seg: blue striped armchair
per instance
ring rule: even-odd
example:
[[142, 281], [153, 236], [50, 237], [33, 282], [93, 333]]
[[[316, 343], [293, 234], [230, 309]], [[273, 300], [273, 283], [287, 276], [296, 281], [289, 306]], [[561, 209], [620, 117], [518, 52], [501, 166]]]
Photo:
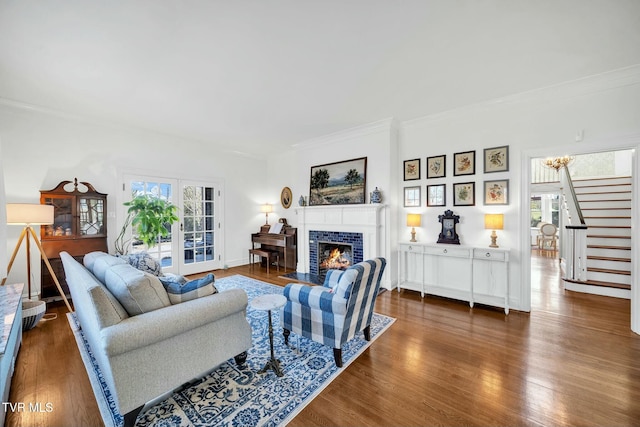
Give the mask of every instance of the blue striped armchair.
[[377, 258], [356, 264], [345, 270], [329, 270], [323, 286], [313, 286], [291, 283], [284, 288], [284, 296], [288, 299], [280, 316], [285, 341], [288, 345], [290, 331], [333, 348], [335, 362], [338, 367], [342, 367], [342, 346], [362, 330], [366, 340], [370, 341], [370, 325], [375, 302], [386, 263], [385, 258]]

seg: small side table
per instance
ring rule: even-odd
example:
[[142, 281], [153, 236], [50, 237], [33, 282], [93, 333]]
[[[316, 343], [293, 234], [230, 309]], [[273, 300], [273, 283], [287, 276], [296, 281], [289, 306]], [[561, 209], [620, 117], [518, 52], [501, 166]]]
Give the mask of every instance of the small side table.
[[274, 353], [272, 317], [271, 311], [283, 307], [286, 303], [286, 299], [283, 295], [275, 294], [268, 294], [256, 297], [251, 300], [251, 306], [257, 310], [268, 311], [269, 332], [270, 350], [270, 358], [262, 369], [257, 373], [264, 373], [271, 369], [275, 372], [276, 375], [280, 377], [284, 375], [284, 374], [280, 366], [280, 361], [276, 359]]

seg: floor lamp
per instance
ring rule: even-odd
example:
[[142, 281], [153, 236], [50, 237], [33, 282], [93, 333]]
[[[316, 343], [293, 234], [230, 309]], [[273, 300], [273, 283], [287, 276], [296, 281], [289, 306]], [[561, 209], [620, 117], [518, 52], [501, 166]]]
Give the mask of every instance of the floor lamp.
[[[27, 264], [28, 298], [31, 299], [31, 254], [30, 241], [32, 237], [48, 269], [69, 311], [73, 311], [65, 295], [49, 261], [32, 226], [35, 225], [45, 225], [54, 223], [54, 207], [51, 205], [33, 204], [6, 204], [7, 216], [7, 224], [12, 225], [22, 225], [24, 226], [10, 260], [7, 271], [7, 277], [11, 269], [15, 258], [23, 240], [26, 240]], [[0, 285], [4, 286], [7, 279], [5, 276]]]

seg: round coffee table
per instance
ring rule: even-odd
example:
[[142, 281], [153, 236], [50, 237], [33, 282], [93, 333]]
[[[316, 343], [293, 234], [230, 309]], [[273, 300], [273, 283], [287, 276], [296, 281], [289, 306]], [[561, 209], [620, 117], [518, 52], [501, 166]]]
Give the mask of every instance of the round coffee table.
[[283, 376], [284, 374], [280, 366], [280, 361], [276, 359], [274, 354], [273, 337], [272, 315], [271, 314], [272, 310], [280, 308], [286, 304], [286, 299], [283, 295], [275, 294], [266, 294], [268, 295], [263, 295], [253, 298], [250, 303], [253, 308], [257, 310], [268, 311], [269, 332], [270, 350], [270, 358], [262, 369], [257, 373], [264, 373], [271, 369], [274, 371], [277, 376]]

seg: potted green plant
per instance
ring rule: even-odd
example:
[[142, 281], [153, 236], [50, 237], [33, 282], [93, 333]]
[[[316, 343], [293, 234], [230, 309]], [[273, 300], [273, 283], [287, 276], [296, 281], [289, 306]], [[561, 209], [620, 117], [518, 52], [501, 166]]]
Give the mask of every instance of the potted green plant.
[[125, 255], [128, 251], [130, 241], [131, 237], [127, 238], [127, 230], [130, 225], [133, 229], [133, 233], [136, 237], [150, 248], [156, 245], [160, 237], [165, 237], [169, 235], [169, 226], [180, 219], [176, 216], [177, 207], [172, 204], [168, 201], [152, 195], [145, 194], [137, 196], [132, 200], [123, 204], [128, 207], [127, 213], [127, 217], [119, 234], [115, 241], [115, 250], [118, 255]]

